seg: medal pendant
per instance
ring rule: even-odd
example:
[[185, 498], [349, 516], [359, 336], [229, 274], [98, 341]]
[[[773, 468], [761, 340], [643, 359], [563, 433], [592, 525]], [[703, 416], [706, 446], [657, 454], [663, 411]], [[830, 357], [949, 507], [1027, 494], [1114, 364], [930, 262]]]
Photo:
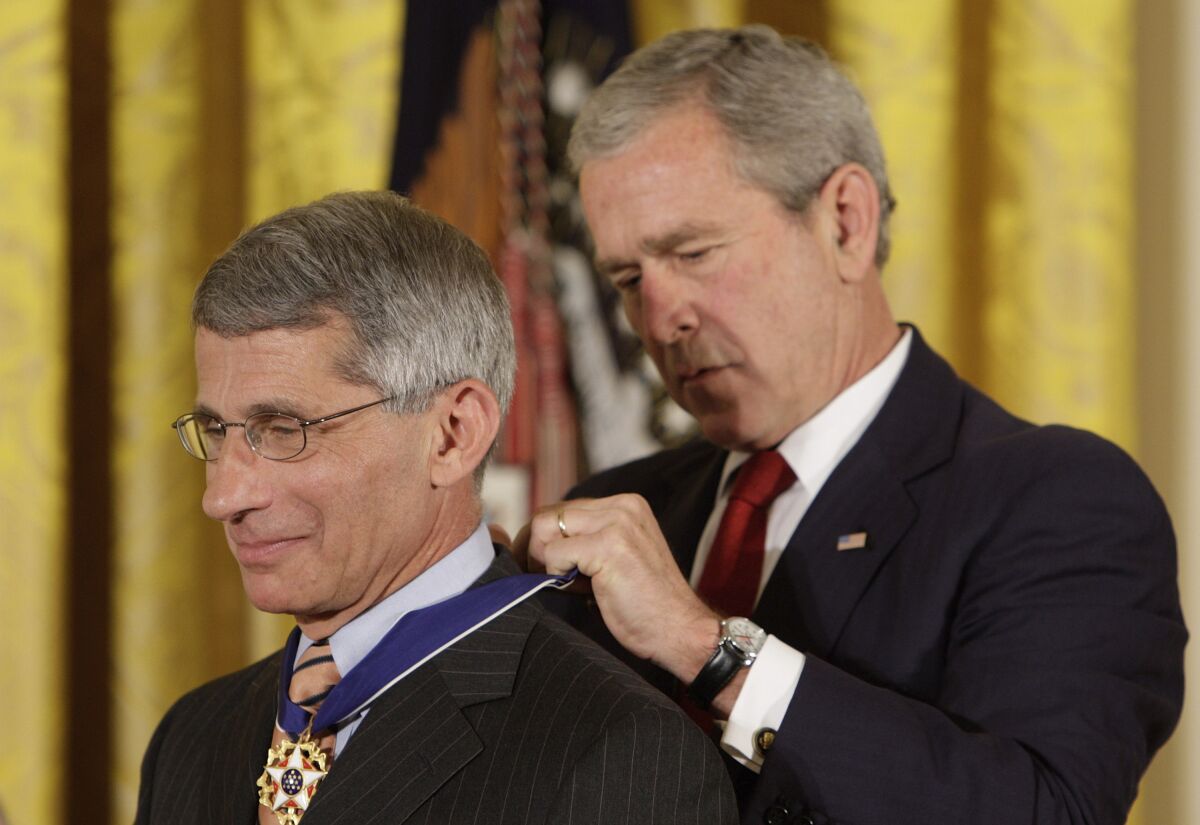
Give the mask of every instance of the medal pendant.
[[317, 743], [310, 738], [310, 731], [306, 729], [295, 742], [286, 740], [268, 750], [268, 756], [264, 771], [257, 781], [260, 804], [267, 807], [275, 813], [280, 825], [298, 825], [303, 814], [308, 808], [320, 782], [327, 774], [327, 758]]

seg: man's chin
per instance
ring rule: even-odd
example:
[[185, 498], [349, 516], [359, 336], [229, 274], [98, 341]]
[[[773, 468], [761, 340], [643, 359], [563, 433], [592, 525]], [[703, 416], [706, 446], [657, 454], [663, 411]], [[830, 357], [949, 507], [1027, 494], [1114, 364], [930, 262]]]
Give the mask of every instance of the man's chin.
[[787, 433], [777, 436], [767, 431], [762, 423], [738, 414], [738, 409], [734, 408], [719, 412], [696, 415], [702, 433], [706, 439], [723, 448], [733, 451], [753, 452], [774, 447]]
[[252, 573], [242, 570], [242, 581], [247, 598], [257, 610], [267, 613], [294, 615], [305, 612], [303, 601], [295, 591], [281, 582], [275, 577]]

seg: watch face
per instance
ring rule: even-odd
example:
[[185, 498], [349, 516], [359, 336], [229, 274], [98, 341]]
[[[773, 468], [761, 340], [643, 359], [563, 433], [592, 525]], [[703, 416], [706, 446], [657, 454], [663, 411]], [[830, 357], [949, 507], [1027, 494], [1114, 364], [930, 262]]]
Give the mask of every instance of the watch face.
[[764, 630], [746, 618], [738, 617], [733, 617], [722, 622], [725, 635], [741, 654], [753, 658], [761, 649], [766, 639], [767, 634]]

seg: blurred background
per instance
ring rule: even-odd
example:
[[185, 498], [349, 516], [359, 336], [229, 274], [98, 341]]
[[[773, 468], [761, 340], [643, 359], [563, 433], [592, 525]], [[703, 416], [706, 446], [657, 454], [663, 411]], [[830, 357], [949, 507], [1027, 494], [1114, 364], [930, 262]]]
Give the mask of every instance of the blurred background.
[[[1176, 519], [1185, 610], [1195, 625], [1200, 612], [1200, 513], [1200, 274], [1200, 4], [1186, 0], [511, 0], [5, 0], [0, 6], [0, 701], [8, 716], [0, 757], [0, 823], [128, 823], [134, 814], [140, 757], [162, 712], [187, 689], [279, 647], [291, 622], [249, 609], [221, 533], [199, 512], [204, 468], [182, 452], [168, 424], [193, 404], [189, 296], [206, 266], [248, 223], [338, 189], [395, 187], [463, 227], [490, 252], [510, 292], [521, 355], [520, 390], [487, 491], [495, 520], [517, 527], [531, 506], [557, 498], [577, 476], [682, 438], [689, 421], [663, 397], [606, 290], [590, 273], [574, 189], [560, 156], [571, 119], [587, 92], [629, 49], [677, 28], [759, 21], [820, 41], [850, 70], [874, 111], [899, 203], [885, 283], [899, 317], [914, 322], [962, 374], [1025, 418], [1090, 428], [1121, 444], [1145, 466]], [[1200, 714], [1188, 707], [1180, 728], [1152, 766], [1129, 822], [1145, 825], [1200, 823]]]

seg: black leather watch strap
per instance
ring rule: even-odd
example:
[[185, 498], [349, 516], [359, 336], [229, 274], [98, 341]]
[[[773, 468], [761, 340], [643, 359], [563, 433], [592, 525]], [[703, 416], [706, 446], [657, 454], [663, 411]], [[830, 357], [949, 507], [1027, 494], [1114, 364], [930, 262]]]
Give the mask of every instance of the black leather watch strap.
[[688, 696], [703, 709], [707, 709], [715, 698], [745, 663], [745, 659], [728, 648], [726, 640], [722, 639], [711, 657], [701, 669], [687, 689]]

